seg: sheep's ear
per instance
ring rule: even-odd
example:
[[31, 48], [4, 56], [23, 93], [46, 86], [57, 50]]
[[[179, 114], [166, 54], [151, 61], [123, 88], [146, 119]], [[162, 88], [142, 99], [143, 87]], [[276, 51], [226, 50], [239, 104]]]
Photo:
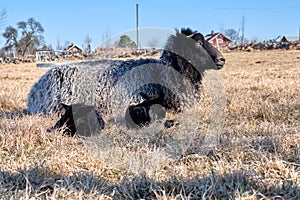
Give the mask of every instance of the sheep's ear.
[[59, 104], [65, 109], [67, 110], [70, 106], [63, 103]]
[[195, 34], [193, 39], [201, 45], [205, 44], [204, 43], [205, 38], [204, 37], [201, 33], [196, 33], [198, 34]]
[[166, 95], [162, 92], [160, 92], [159, 95], [159, 97], [163, 99], [165, 96]]
[[193, 37], [193, 36], [196, 32], [193, 31], [189, 28], [182, 28], [181, 30], [181, 34], [183, 34], [187, 36], [189, 36], [189, 38]]
[[147, 100], [145, 99], [150, 99], [150, 96], [143, 92], [140, 92], [140, 94], [143, 98], [143, 99]]

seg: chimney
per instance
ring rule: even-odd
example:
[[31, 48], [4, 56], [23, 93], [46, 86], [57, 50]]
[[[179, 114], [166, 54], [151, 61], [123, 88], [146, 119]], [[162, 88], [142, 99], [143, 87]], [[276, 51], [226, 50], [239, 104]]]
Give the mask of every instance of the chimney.
[[211, 35], [214, 35], [214, 31], [212, 29], [211, 31]]

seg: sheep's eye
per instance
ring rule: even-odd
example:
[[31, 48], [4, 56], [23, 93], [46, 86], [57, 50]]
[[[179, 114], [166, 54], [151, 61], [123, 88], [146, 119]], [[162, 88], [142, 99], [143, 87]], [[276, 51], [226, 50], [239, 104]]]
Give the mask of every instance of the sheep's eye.
[[196, 46], [202, 46], [204, 44], [200, 41], [197, 41], [196, 44]]

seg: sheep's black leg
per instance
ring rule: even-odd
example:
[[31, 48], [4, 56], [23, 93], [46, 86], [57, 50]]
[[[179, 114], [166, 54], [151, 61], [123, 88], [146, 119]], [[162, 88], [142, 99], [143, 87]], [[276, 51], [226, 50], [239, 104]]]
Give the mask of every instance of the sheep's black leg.
[[180, 125], [179, 124], [177, 121], [173, 120], [166, 120], [164, 124], [165, 128], [170, 128], [176, 126]]
[[144, 126], [149, 125], [149, 124], [151, 120], [149, 113], [149, 108], [142, 106], [137, 105], [135, 106], [129, 106], [126, 112], [125, 117], [127, 124], [130, 128], [135, 128]]
[[66, 127], [66, 128], [63, 133], [63, 135], [70, 136], [74, 136], [76, 132], [76, 129], [73, 116], [72, 108], [73, 107], [68, 105], [62, 104], [61, 105], [65, 110], [65, 112], [61, 117], [56, 123], [53, 127], [47, 129], [48, 132], [51, 132], [56, 129], [59, 129], [65, 125]]
[[[93, 131], [97, 131], [97, 129], [99, 125], [100, 126], [99, 130], [104, 128], [104, 122], [100, 114], [96, 112], [96, 111], [93, 106], [91, 106], [83, 104], [77, 104], [69, 105], [61, 104], [61, 105], [65, 110], [65, 112], [52, 128], [50, 128], [46, 131], [50, 132], [56, 129], [58, 129], [64, 126], [66, 127], [64, 131], [63, 135], [68, 136], [73, 136], [78, 132], [79, 135], [89, 136]], [[90, 118], [93, 117], [97, 118], [98, 125], [94, 123], [95, 124], [90, 124], [92, 119]], [[88, 114], [94, 110], [96, 114], [91, 116]]]
[[[151, 106], [158, 105], [162, 106], [164, 99], [164, 94], [162, 93], [158, 95], [152, 96], [150, 96], [144, 93], [140, 93], [140, 95], [146, 100], [141, 103], [133, 106], [129, 106], [126, 111], [125, 118], [126, 122], [129, 127], [134, 128], [145, 126], [150, 124], [151, 120], [150, 113], [149, 113]], [[159, 109], [154, 109], [154, 114], [157, 115], [157, 118], [160, 119], [164, 118], [166, 113], [165, 114], [165, 110]]]

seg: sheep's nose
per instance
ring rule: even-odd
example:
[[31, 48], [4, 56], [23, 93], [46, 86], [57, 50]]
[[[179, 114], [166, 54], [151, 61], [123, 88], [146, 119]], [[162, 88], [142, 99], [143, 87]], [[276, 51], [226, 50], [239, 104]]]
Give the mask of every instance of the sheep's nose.
[[218, 69], [221, 69], [225, 64], [226, 59], [223, 57], [217, 57], [215, 60], [216, 66], [217, 64]]

